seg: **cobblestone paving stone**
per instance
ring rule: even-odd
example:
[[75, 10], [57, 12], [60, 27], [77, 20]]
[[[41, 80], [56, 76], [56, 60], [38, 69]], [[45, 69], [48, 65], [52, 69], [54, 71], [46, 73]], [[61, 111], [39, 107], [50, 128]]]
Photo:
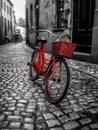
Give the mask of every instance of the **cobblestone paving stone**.
[[[43, 86], [38, 83], [40, 81], [35, 82], [31, 82], [29, 78], [29, 67], [27, 66], [27, 62], [30, 61], [31, 53], [32, 52], [27, 49], [30, 47], [26, 47], [25, 43], [8, 43], [10, 44], [2, 45], [0, 47], [0, 130], [98, 130], [98, 83], [96, 80], [96, 78], [98, 74], [98, 66], [96, 65], [89, 64], [71, 60], [68, 61], [69, 65], [74, 67], [70, 67], [71, 76], [71, 80], [68, 92], [64, 99], [61, 103], [57, 105], [53, 105], [49, 103], [46, 99], [44, 91]], [[87, 69], [92, 76], [89, 75], [85, 73]]]

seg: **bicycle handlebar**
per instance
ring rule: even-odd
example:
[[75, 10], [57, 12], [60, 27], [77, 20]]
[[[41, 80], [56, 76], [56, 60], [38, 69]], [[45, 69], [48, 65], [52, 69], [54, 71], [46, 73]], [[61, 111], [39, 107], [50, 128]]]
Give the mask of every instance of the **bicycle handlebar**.
[[49, 30], [38, 30], [38, 32], [46, 32], [50, 34], [55, 37], [56, 37], [60, 36], [55, 34]]
[[46, 32], [50, 34], [55, 37], [57, 37], [57, 41], [59, 41], [60, 38], [65, 37], [69, 37], [67, 38], [71, 39], [70, 35], [66, 33], [66, 34], [61, 35], [57, 35], [52, 32], [49, 30], [38, 30], [38, 32]]

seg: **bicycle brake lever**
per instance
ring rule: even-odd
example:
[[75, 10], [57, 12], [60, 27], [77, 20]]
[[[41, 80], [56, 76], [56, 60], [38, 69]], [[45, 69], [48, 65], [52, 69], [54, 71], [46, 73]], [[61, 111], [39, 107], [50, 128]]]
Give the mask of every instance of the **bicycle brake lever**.
[[60, 40], [61, 36], [58, 35], [57, 40], [58, 42]]
[[71, 36], [68, 34], [66, 34], [66, 37], [69, 39], [71, 39]]

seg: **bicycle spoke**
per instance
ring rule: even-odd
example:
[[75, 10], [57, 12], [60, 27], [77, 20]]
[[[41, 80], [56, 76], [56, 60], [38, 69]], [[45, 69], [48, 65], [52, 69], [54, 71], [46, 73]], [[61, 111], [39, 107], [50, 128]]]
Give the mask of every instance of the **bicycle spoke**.
[[30, 68], [30, 77], [32, 81], [36, 80], [38, 77], [38, 75], [33, 67], [33, 62], [39, 63], [39, 52], [37, 51], [35, 51], [32, 56]]
[[[48, 77], [46, 87], [47, 85], [47, 95], [48, 99], [51, 103], [55, 103], [61, 100], [62, 98], [63, 97], [64, 97], [65, 90], [67, 90], [69, 81], [68, 76], [69, 73], [67, 72], [69, 72], [67, 67], [69, 66], [66, 67], [65, 62], [62, 62], [62, 60], [58, 60], [58, 62], [57, 60], [54, 66], [54, 75], [53, 77], [52, 73], [48, 73]], [[51, 68], [52, 70], [52, 67]]]

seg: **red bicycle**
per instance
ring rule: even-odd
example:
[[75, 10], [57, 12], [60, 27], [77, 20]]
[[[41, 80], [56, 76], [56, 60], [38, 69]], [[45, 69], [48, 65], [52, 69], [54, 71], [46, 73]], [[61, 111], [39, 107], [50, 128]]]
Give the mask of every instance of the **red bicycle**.
[[[38, 37], [38, 39], [37, 39], [40, 45], [40, 47], [35, 47], [33, 48], [34, 50], [31, 57], [30, 70], [30, 77], [32, 81], [37, 80], [39, 76], [40, 75], [44, 76], [45, 90], [46, 97], [49, 102], [53, 104], [57, 104], [58, 103], [63, 99], [67, 92], [70, 80], [70, 74], [68, 65], [65, 57], [67, 57], [71, 58], [74, 50], [75, 50], [76, 46], [76, 44], [65, 42], [67, 41], [61, 41], [59, 40], [63, 37], [69, 37], [69, 35], [67, 34], [61, 35], [63, 36], [56, 35], [50, 31], [48, 30], [38, 30], [38, 32], [46, 32], [57, 38], [57, 41], [52, 43], [53, 45], [53, 53], [49, 61], [47, 63], [47, 60], [45, 58], [45, 52], [44, 54], [45, 47], [45, 43], [47, 43], [47, 41], [46, 39], [42, 37]], [[46, 67], [43, 66], [47, 65], [46, 66]]]

